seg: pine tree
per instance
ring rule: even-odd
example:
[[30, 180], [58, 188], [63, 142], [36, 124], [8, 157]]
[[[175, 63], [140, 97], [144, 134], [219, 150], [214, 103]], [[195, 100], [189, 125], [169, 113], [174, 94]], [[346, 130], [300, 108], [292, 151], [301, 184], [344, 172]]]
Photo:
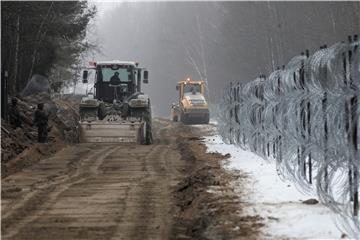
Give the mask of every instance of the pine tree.
[[9, 74], [8, 84], [13, 95], [16, 94], [24, 88], [33, 74], [41, 74], [49, 77], [55, 73], [61, 73], [56, 80], [57, 82], [67, 80], [75, 70], [82, 53], [88, 50], [92, 45], [86, 41], [86, 30], [90, 20], [95, 16], [96, 12], [95, 7], [90, 7], [86, 1], [37, 1], [31, 2], [1, 1], [1, 19], [2, 23], [1, 42], [1, 48], [2, 66], [3, 70], [7, 70]]

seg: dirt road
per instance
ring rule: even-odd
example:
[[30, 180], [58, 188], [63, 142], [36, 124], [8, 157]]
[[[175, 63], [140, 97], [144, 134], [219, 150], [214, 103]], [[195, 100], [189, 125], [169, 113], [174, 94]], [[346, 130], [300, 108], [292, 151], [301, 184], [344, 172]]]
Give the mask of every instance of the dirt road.
[[[239, 199], [230, 194], [223, 194], [225, 188], [229, 190], [227, 184], [229, 177], [224, 176], [223, 170], [219, 166], [219, 161], [225, 157], [205, 153], [206, 148], [198, 141], [201, 130], [158, 119], [154, 122], [155, 136], [155, 144], [151, 145], [80, 144], [67, 147], [50, 158], [43, 159], [35, 164], [2, 179], [2, 239], [170, 239], [208, 238], [219, 239], [225, 236], [233, 236], [257, 237], [259, 226], [257, 221], [251, 220], [251, 226], [240, 232], [232, 229], [242, 223], [249, 223], [249, 219], [243, 219], [234, 215], [238, 207]], [[222, 187], [222, 196], [210, 194], [207, 190], [212, 186]], [[217, 209], [221, 210], [217, 216], [213, 216]], [[228, 219], [225, 228], [224, 219]], [[200, 159], [205, 156], [206, 161]]]

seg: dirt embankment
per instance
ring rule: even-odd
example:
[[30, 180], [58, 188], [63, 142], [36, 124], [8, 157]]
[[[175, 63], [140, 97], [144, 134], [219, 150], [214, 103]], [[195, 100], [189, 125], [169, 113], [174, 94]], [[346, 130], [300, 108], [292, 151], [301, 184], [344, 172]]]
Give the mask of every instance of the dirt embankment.
[[[34, 164], [42, 158], [50, 156], [64, 147], [69, 143], [74, 143], [77, 139], [77, 127], [78, 115], [77, 108], [79, 100], [71, 96], [64, 96], [63, 98], [51, 99], [47, 93], [41, 93], [22, 98], [16, 98], [19, 112], [21, 117], [21, 127], [16, 128], [7, 123], [2, 118], [1, 141], [1, 176], [3, 178]], [[33, 117], [37, 104], [41, 102], [45, 104], [45, 108], [49, 115], [49, 131], [47, 144], [37, 144], [37, 130], [33, 123]]]
[[207, 148], [201, 141], [201, 135], [208, 134], [203, 129], [195, 127], [183, 127], [179, 126], [183, 135], [178, 139], [177, 144], [183, 160], [187, 162], [184, 172], [184, 177], [178, 184], [174, 193], [179, 210], [175, 218], [175, 229], [186, 229], [184, 239], [259, 239], [260, 230], [263, 225], [262, 220], [260, 216], [246, 216], [242, 215], [241, 197], [236, 193], [230, 183], [236, 181], [239, 185], [246, 176], [238, 172], [230, 172], [224, 170], [221, 164], [228, 156], [224, 156], [218, 153], [207, 153]]

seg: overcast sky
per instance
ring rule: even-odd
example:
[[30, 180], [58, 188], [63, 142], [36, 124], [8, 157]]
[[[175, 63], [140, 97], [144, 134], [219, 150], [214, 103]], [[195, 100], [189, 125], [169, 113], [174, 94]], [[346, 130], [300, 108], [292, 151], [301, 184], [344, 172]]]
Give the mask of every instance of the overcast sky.
[[186, 77], [201, 78], [208, 81], [210, 102], [217, 103], [222, 90], [231, 81], [249, 82], [261, 73], [268, 74], [277, 66], [285, 64], [293, 57], [308, 48], [312, 52], [324, 44], [331, 45], [338, 41], [346, 40], [347, 35], [359, 33], [360, 19], [360, 2], [130, 2], [95, 2], [98, 9], [98, 15], [91, 29], [89, 37], [99, 45], [102, 53], [93, 57], [97, 60], [105, 60], [114, 59], [139, 61], [142, 67], [147, 67], [150, 72], [150, 82], [143, 90], [151, 96], [154, 115], [168, 116], [170, 112], [170, 105], [177, 100], [176, 82]]

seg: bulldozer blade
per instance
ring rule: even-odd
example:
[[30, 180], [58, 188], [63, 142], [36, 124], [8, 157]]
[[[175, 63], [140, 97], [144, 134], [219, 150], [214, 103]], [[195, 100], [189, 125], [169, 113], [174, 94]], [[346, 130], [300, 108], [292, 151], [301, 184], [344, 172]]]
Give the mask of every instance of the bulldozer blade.
[[123, 122], [119, 123], [115, 122], [107, 122], [105, 123], [100, 121], [96, 122], [84, 122], [80, 123], [80, 134], [79, 138], [80, 142], [85, 143], [141, 143], [142, 139], [142, 132], [143, 122]]

